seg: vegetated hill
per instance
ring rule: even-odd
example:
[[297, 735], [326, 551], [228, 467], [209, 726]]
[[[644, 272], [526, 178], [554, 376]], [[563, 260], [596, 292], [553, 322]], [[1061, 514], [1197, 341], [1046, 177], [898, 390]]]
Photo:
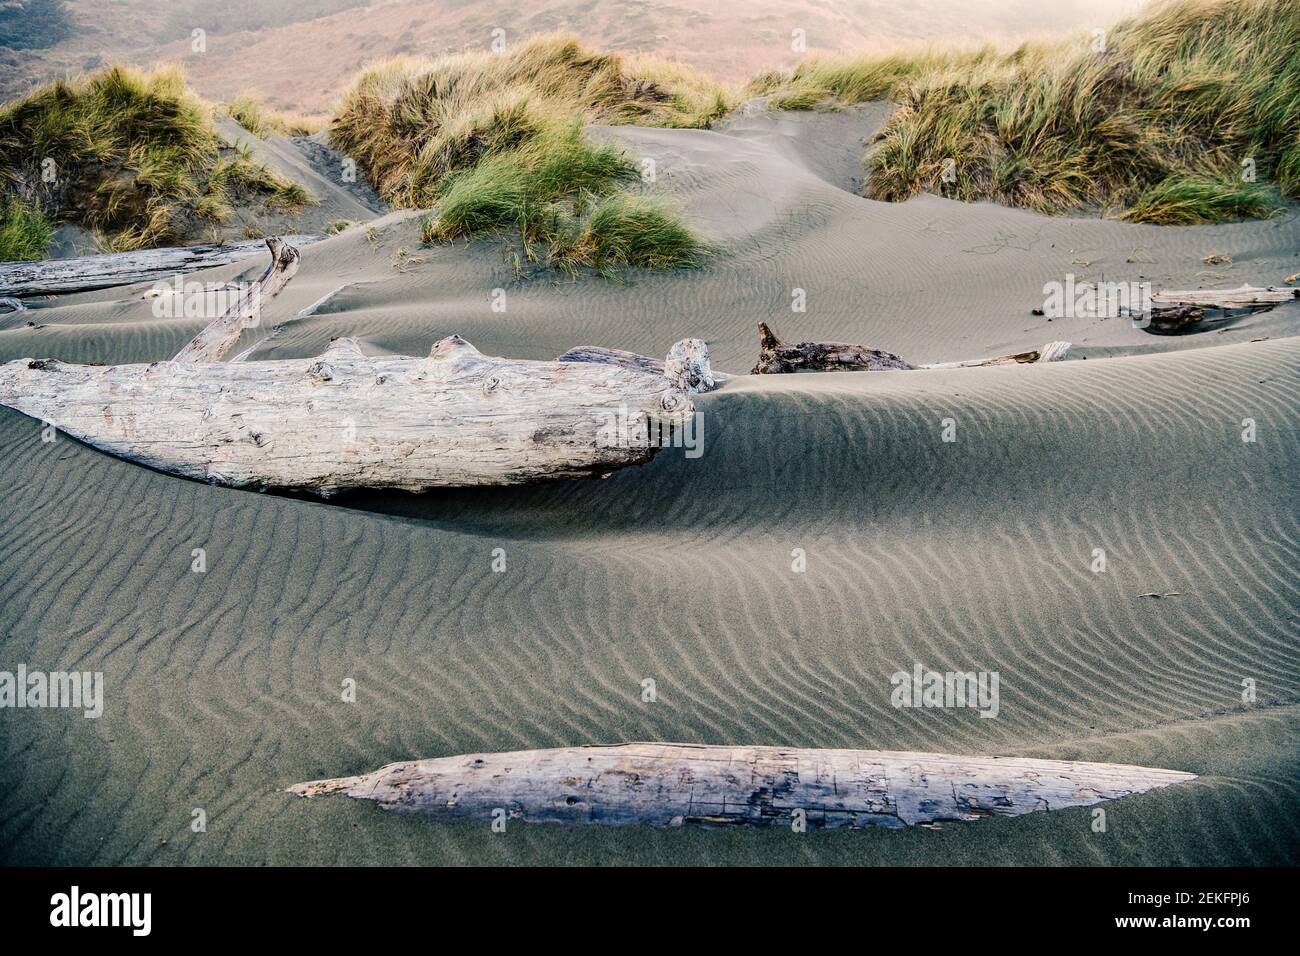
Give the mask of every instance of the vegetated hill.
[[1096, 207], [1132, 220], [1165, 223], [1211, 222], [1269, 215], [1284, 197], [1300, 198], [1300, 5], [1292, 0], [1168, 0], [1097, 34], [1030, 42], [1014, 50], [935, 48], [886, 55], [812, 58], [791, 72], [766, 74], [751, 82], [748, 94], [768, 96], [774, 108], [806, 109], [885, 99], [901, 103], [866, 153], [868, 197], [897, 201], [926, 190], [965, 200], [992, 199], [1049, 213]]
[[619, 266], [678, 267], [699, 265], [705, 251], [673, 209], [630, 192], [625, 186], [638, 177], [634, 160], [613, 142], [591, 142], [584, 128], [591, 122], [701, 128], [724, 115], [730, 104], [721, 86], [693, 71], [666, 61], [590, 51], [571, 36], [537, 38], [501, 53], [471, 52], [431, 60], [397, 59], [365, 71], [345, 94], [330, 129], [331, 142], [363, 166], [380, 196], [394, 205], [437, 208], [426, 223], [426, 239], [451, 239], [488, 232], [518, 232], [523, 244], [520, 260], [541, 259], [565, 269], [588, 265], [605, 271]]
[[181, 71], [165, 67], [148, 73], [117, 66], [87, 77], [57, 81], [0, 108], [0, 260], [42, 258], [55, 225], [68, 224], [94, 233], [104, 248], [122, 250], [222, 237], [222, 226], [233, 219], [237, 208], [259, 205], [270, 211], [291, 212], [315, 201], [307, 190], [253, 159], [248, 148], [234, 145], [217, 134], [212, 107], [186, 92]]
[[[758, 72], [794, 66], [804, 55], [795, 42], [801, 37], [808, 53], [859, 50], [884, 51], [909, 42], [987, 39], [1005, 48], [1030, 35], [1099, 28], [1140, 7], [1142, 0], [970, 0], [956, 11], [950, 0], [600, 0], [474, 0], [315, 0], [279, 5], [243, 0], [216, 4], [203, 0], [65, 0], [74, 29], [64, 41], [50, 49], [18, 55], [0, 48], [0, 97], [12, 95], [63, 72], [97, 67], [108, 61], [145, 65], [158, 61], [183, 61], [192, 88], [205, 97], [228, 102], [246, 87], [259, 91], [279, 110], [323, 113], [360, 69], [395, 55], [429, 56], [469, 49], [487, 50], [495, 37], [517, 46], [535, 34], [573, 32], [594, 48], [664, 55], [725, 81], [742, 82]], [[206, 30], [205, 50], [193, 49], [192, 30]]]

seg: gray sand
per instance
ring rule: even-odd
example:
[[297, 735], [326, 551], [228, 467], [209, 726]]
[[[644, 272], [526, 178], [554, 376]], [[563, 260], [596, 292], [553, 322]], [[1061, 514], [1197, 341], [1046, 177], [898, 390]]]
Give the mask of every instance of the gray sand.
[[[0, 408], [0, 667], [104, 670], [107, 712], [98, 722], [58, 711], [0, 711], [0, 863], [49, 863], [1293, 863], [1300, 859], [1300, 755], [1296, 491], [1300, 307], [1280, 308], [1201, 335], [1159, 339], [1118, 320], [1031, 317], [1047, 280], [1105, 277], [1181, 287], [1276, 283], [1300, 268], [1298, 218], [1179, 230], [1039, 215], [930, 197], [890, 206], [844, 190], [844, 137], [866, 135], [851, 118], [743, 116], [724, 131], [612, 130], [658, 164], [656, 191], [676, 197], [720, 251], [701, 274], [515, 281], [496, 240], [420, 248], [417, 216], [402, 212], [304, 250], [302, 270], [248, 336], [255, 359], [316, 355], [334, 334], [358, 335], [367, 351], [423, 354], [437, 338], [458, 331], [486, 353], [545, 359], [583, 343], [661, 354], [684, 334], [707, 338], [719, 369], [746, 372], [757, 354], [756, 320], [767, 319], [783, 337], [858, 340], [920, 362], [971, 358], [1071, 339], [1077, 360], [1047, 367], [741, 378], [704, 399], [705, 455], [690, 461], [678, 449], [610, 478], [508, 490], [353, 496], [328, 503], [208, 487], [135, 467], [63, 438], [44, 445], [37, 422]], [[616, 830], [430, 823], [343, 799], [300, 801], [278, 791], [296, 781], [371, 770], [389, 761], [466, 752], [652, 739], [1013, 754], [1135, 763], [1197, 772], [1201, 780], [1110, 805], [1106, 834], [1081, 810], [914, 831], [820, 833]], [[169, 358], [202, 323], [158, 319], [127, 289], [40, 304], [37, 329], [0, 316], [0, 356], [119, 362]], [[937, 670], [998, 670], [1001, 714], [892, 708], [889, 675], [916, 662]], [[327, 314], [293, 320], [298, 310], [349, 283]], [[261, 271], [255, 261], [210, 272], [214, 279]], [[791, 288], [807, 289], [808, 312], [790, 312]], [[1241, 442], [1241, 419], [1256, 419], [1258, 442]], [[1096, 547], [1107, 549], [1108, 573], [1089, 571]], [[207, 811], [207, 833], [189, 831], [192, 809]], [[1242, 678], [1256, 681], [1258, 702], [1242, 705]], [[956, 422], [958, 442], [940, 442], [941, 419]], [[207, 550], [207, 574], [189, 570], [196, 547]], [[642, 679], [656, 680], [659, 701], [641, 702]], [[339, 700], [344, 678], [357, 681], [357, 703]], [[791, 571], [793, 548], [807, 552], [807, 573]], [[506, 313], [489, 308], [496, 287], [507, 289]], [[506, 549], [507, 572], [491, 572], [496, 547]]]

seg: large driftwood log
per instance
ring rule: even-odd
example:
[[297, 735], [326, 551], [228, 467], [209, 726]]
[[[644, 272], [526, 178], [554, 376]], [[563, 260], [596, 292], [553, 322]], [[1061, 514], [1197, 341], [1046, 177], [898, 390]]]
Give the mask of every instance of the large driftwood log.
[[[225, 244], [153, 249], [45, 261], [0, 263], [0, 296], [26, 297], [87, 291], [158, 279], [240, 261], [254, 256], [263, 245], [259, 239]], [[297, 247], [323, 240], [324, 236], [298, 235], [284, 238]]]
[[104, 367], [25, 359], [0, 365], [0, 403], [52, 424], [94, 447], [166, 472], [229, 486], [307, 490], [325, 496], [350, 488], [394, 488], [417, 491], [433, 487], [513, 484], [602, 474], [651, 459], [694, 411], [689, 395], [713, 384], [706, 345], [696, 338], [676, 343], [659, 369], [617, 363], [512, 361], [484, 356], [457, 335], [439, 341], [428, 357], [365, 357], [354, 339], [338, 339], [319, 359], [221, 363], [261, 304], [282, 289], [297, 269], [299, 254], [288, 242], [267, 239], [273, 260], [264, 274], [169, 362]]
[[811, 371], [859, 371], [937, 369], [1062, 361], [1071, 346], [1067, 341], [1050, 343], [1039, 350], [981, 359], [924, 365], [914, 365], [895, 354], [857, 344], [809, 342], [790, 344], [781, 341], [765, 322], [759, 321], [760, 356], [751, 374], [778, 374]]
[[393, 488], [417, 491], [433, 487], [513, 484], [603, 474], [653, 458], [668, 435], [694, 411], [690, 398], [662, 375], [603, 364], [509, 360], [483, 356], [459, 335], [439, 341], [428, 357], [365, 357], [354, 339], [338, 339], [320, 358], [239, 363], [171, 362], [104, 367], [25, 359], [0, 365], [0, 402], [107, 452], [173, 474], [236, 487], [303, 489], [324, 496], [349, 488]]
[[583, 747], [467, 755], [394, 763], [368, 774], [297, 784], [288, 790], [305, 798], [334, 792], [378, 802], [383, 809], [424, 814], [440, 819], [479, 818], [488, 821], [502, 809], [510, 818], [533, 822], [618, 825], [791, 825], [801, 811], [809, 828], [882, 826], [891, 828], [1085, 806], [1195, 779], [1193, 774], [1125, 765], [1003, 757], [969, 757], [924, 753], [636, 743], [605, 747]]

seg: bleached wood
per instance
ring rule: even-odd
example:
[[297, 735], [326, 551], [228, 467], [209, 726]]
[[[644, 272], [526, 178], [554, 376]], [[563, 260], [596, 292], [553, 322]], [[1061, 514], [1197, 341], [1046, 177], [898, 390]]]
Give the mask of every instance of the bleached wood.
[[299, 251], [280, 237], [273, 237], [265, 240], [273, 258], [265, 272], [247, 288], [241, 290], [236, 300], [224, 314], [205, 327], [174, 357], [173, 361], [191, 363], [219, 363], [238, 341], [244, 329], [260, 320], [260, 311], [264, 304], [280, 292], [297, 271], [300, 261]]
[[1071, 346], [1069, 342], [1058, 341], [1046, 344], [1041, 349], [989, 358], [954, 362], [925, 364], [917, 367], [923, 369], [941, 369], [1020, 364], [1038, 364], [1064, 360]]
[[665, 375], [675, 386], [692, 393], [709, 392], [724, 383], [730, 377], [712, 370], [706, 343], [699, 339], [684, 339], [674, 345], [664, 361], [623, 350], [592, 346], [583, 346], [570, 350], [559, 357], [558, 361], [605, 363]]
[[653, 458], [664, 435], [694, 412], [689, 395], [660, 374], [603, 364], [512, 360], [483, 356], [459, 335], [437, 342], [428, 358], [363, 355], [354, 339], [339, 339], [319, 358], [238, 363], [177, 361], [104, 367], [25, 359], [0, 365], [0, 401], [106, 452], [171, 473], [235, 487], [303, 489], [325, 496], [347, 488], [395, 488], [416, 491], [433, 487], [512, 484], [602, 474]]
[[1184, 291], [1164, 290], [1153, 293], [1151, 297], [1152, 306], [1194, 306], [1204, 308], [1230, 309], [1264, 305], [1271, 306], [1300, 297], [1300, 289], [1277, 287], [1257, 287], [1243, 285], [1239, 288], [1227, 290], [1190, 290]]
[[684, 824], [790, 826], [801, 809], [808, 828], [881, 826], [892, 828], [1086, 806], [1195, 779], [1195, 774], [1125, 765], [1008, 757], [972, 757], [927, 753], [651, 743], [476, 754], [393, 763], [368, 774], [296, 784], [288, 790], [306, 798], [334, 792], [378, 802], [383, 809], [424, 814], [440, 819], [467, 818], [491, 821], [498, 808], [513, 820], [575, 824], [680, 826]]
[[[260, 239], [222, 244], [152, 249], [52, 260], [0, 263], [0, 296], [25, 297], [88, 291], [152, 280], [241, 261], [255, 256], [264, 245]], [[284, 238], [291, 244], [299, 247], [323, 240], [325, 236], [295, 235]]]

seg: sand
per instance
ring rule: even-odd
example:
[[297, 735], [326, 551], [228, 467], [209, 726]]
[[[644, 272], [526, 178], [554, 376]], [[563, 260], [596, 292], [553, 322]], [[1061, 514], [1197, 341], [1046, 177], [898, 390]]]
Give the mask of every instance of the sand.
[[[486, 353], [545, 359], [583, 343], [661, 354], [683, 335], [704, 336], [721, 371], [746, 373], [757, 353], [756, 320], [765, 318], [783, 337], [856, 340], [921, 361], [949, 361], [1073, 340], [1072, 361], [1049, 366], [739, 378], [703, 398], [705, 455], [692, 461], [675, 448], [606, 480], [412, 495], [356, 494], [330, 503], [210, 487], [135, 467], [64, 438], [45, 445], [37, 422], [0, 408], [0, 667], [103, 670], [107, 701], [99, 721], [60, 711], [0, 711], [0, 863], [545, 863], [1274, 864], [1300, 861], [1300, 616], [1296, 495], [1300, 306], [1290, 305], [1194, 336], [1154, 337], [1121, 320], [1035, 318], [1045, 282], [1073, 274], [1183, 288], [1275, 283], [1300, 269], [1300, 219], [1169, 229], [921, 198], [893, 206], [853, 196], [844, 157], [885, 111], [868, 107], [831, 116], [750, 113], [718, 131], [605, 130], [657, 162], [656, 192], [672, 196], [718, 249], [712, 266], [698, 274], [515, 280], [496, 240], [420, 248], [418, 216], [399, 212], [304, 250], [300, 272], [247, 337], [255, 359], [316, 355], [334, 334], [355, 334], [369, 353], [424, 354], [435, 339], [458, 331]], [[1197, 772], [1199, 781], [1110, 804], [1104, 834], [1085, 810], [903, 832], [720, 832], [434, 824], [343, 799], [299, 801], [280, 788], [417, 757], [631, 740], [923, 750], [1113, 761]], [[202, 323], [154, 318], [135, 288], [67, 297], [0, 321], [0, 359], [40, 355], [90, 363], [167, 359]], [[998, 670], [1001, 711], [894, 709], [889, 676], [918, 662], [933, 670]], [[324, 314], [294, 320], [296, 312], [342, 285]], [[253, 260], [202, 276], [229, 279], [264, 267]], [[807, 290], [807, 313], [790, 311], [792, 288]], [[191, 572], [192, 548], [206, 549], [207, 573]], [[1107, 550], [1107, 573], [1091, 572], [1094, 548]], [[190, 831], [193, 809], [206, 810], [207, 832]], [[491, 311], [492, 289], [506, 289], [507, 311]], [[1257, 442], [1241, 441], [1242, 419], [1256, 420]], [[1242, 679], [1255, 680], [1257, 701], [1242, 704]], [[506, 573], [491, 571], [494, 548], [506, 549]], [[356, 703], [339, 699], [346, 678], [357, 681]], [[658, 701], [642, 702], [643, 679], [655, 680]], [[807, 572], [791, 571], [794, 548], [805, 550]], [[939, 440], [947, 417], [959, 440]]]

